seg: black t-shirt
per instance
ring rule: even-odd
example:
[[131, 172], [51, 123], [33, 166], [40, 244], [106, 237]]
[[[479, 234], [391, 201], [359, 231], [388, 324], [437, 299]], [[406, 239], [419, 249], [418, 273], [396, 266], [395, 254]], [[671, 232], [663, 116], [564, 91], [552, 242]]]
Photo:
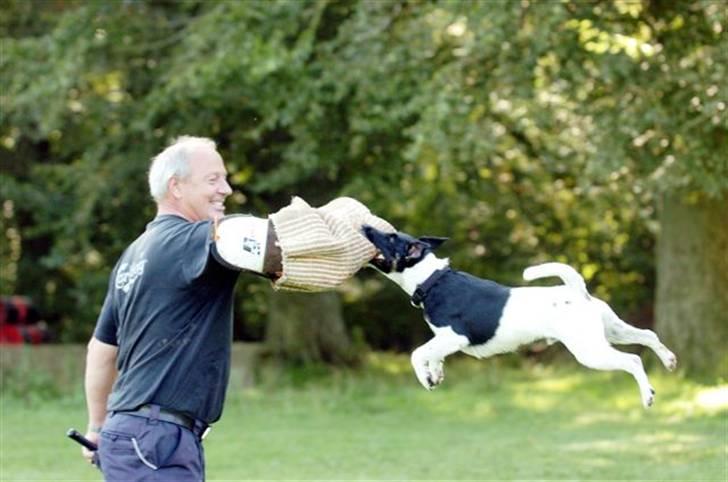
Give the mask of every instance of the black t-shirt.
[[151, 403], [182, 412], [211, 424], [220, 418], [229, 378], [232, 334], [233, 291], [239, 272], [221, 266], [211, 254], [212, 238], [212, 225], [210, 221], [193, 223], [175, 215], [161, 215], [147, 225], [146, 231], [125, 250], [112, 272], [107, 293], [94, 335], [99, 341], [118, 346], [117, 366], [119, 374], [108, 400], [107, 411], [132, 410], [144, 404]]

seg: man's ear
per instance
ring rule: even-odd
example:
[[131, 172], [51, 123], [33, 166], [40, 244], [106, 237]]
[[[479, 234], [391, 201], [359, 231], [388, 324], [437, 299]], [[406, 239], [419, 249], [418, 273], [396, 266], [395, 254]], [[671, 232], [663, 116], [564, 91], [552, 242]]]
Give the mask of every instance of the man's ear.
[[432, 250], [436, 249], [446, 241], [450, 238], [442, 237], [434, 237], [426, 236], [417, 238], [424, 243], [428, 244]]
[[176, 176], [172, 176], [168, 181], [168, 192], [176, 199], [181, 199], [182, 195], [179, 184], [179, 180]]

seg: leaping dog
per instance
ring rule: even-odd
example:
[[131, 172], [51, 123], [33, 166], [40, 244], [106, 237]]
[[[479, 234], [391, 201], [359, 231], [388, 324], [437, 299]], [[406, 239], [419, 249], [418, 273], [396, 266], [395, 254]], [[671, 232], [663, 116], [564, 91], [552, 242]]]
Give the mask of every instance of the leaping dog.
[[561, 341], [583, 366], [600, 370], [622, 370], [631, 374], [638, 383], [644, 408], [653, 405], [655, 392], [648, 379], [639, 356], [615, 350], [610, 344], [639, 344], [651, 348], [668, 370], [674, 370], [677, 363], [675, 355], [662, 344], [653, 331], [636, 328], [622, 321], [607, 304], [589, 294], [582, 276], [570, 266], [559, 263], [547, 263], [527, 268], [522, 275], [526, 281], [553, 276], [559, 276], [565, 285], [549, 287], [509, 287], [449, 268], [449, 259], [440, 259], [433, 253], [447, 238], [423, 237], [415, 238], [405, 233], [384, 233], [370, 226], [363, 226], [363, 233], [379, 252], [370, 264], [403, 289], [411, 298], [412, 305], [423, 309], [426, 320], [435, 336], [412, 353], [411, 360], [417, 379], [426, 389], [431, 390], [444, 380], [443, 362], [446, 357], [458, 351], [480, 358], [513, 351], [520, 346], [541, 339]]

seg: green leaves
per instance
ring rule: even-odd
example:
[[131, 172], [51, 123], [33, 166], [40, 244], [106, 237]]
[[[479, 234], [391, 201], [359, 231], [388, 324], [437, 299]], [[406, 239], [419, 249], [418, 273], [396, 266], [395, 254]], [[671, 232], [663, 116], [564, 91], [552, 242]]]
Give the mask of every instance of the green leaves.
[[[654, 197], [665, 189], [718, 196], [728, 188], [726, 157], [725, 19], [714, 3], [597, 2], [251, 1], [239, 2], [34, 2], [10, 2], [2, 15], [0, 160], [13, 181], [3, 188], [3, 199], [12, 200], [23, 249], [19, 263], [30, 276], [14, 288], [53, 300], [51, 310], [80, 301], [78, 287], [106, 272], [124, 245], [138, 233], [155, 210], [145, 191], [148, 160], [172, 138], [185, 133], [214, 137], [226, 159], [235, 191], [230, 201], [232, 211], [273, 212], [298, 194], [317, 205], [341, 194], [357, 197], [401, 228], [417, 234], [451, 235], [449, 253], [460, 268], [505, 280], [520, 281], [520, 270], [531, 261], [558, 258], [585, 267], [604, 294], [622, 292], [624, 307], [644, 304], [652, 287], [651, 235]], [[38, 277], [66, 287], [51, 298]], [[90, 325], [94, 318], [87, 313], [81, 322]]]

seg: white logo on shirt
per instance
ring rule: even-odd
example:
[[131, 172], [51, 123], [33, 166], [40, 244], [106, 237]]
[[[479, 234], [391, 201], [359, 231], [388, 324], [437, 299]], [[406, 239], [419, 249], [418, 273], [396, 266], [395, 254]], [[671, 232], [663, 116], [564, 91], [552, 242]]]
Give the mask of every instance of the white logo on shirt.
[[116, 288], [128, 293], [137, 279], [143, 274], [145, 264], [147, 263], [146, 258], [131, 265], [128, 263], [122, 263], [116, 276], [115, 283]]

